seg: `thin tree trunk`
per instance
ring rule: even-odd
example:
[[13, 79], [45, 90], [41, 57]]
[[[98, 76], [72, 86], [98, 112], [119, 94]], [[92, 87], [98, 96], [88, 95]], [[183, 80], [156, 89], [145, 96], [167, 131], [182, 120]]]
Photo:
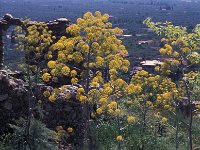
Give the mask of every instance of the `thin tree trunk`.
[[144, 100], [143, 113], [143, 118], [142, 129], [141, 140], [142, 144], [141, 147], [142, 145], [141, 149], [144, 150], [144, 141], [143, 137], [144, 139], [144, 135], [146, 128], [146, 116], [147, 112], [146, 105], [146, 99]]
[[190, 116], [189, 120], [190, 118], [188, 131], [189, 133], [189, 144], [190, 150], [194, 149], [193, 148], [192, 137], [192, 125], [193, 119], [192, 110], [191, 106], [192, 107], [190, 103]]
[[[85, 105], [84, 103], [84, 115], [86, 118], [86, 139], [88, 140], [87, 144], [88, 142], [88, 149], [91, 150], [95, 150], [94, 147], [95, 143], [94, 145], [93, 135], [91, 129], [90, 114], [91, 110], [89, 102], [87, 101]], [[89, 87], [90, 73], [89, 75], [90, 71], [89, 65], [91, 57], [91, 56], [90, 52], [91, 53], [89, 49], [89, 52], [87, 56], [87, 63], [86, 78], [86, 95], [88, 96], [89, 91]]]
[[25, 136], [26, 140], [25, 138], [26, 142], [24, 148], [24, 150], [26, 150], [26, 147], [29, 141], [30, 133], [31, 118], [32, 112], [30, 104], [31, 106], [31, 79], [30, 75], [31, 77], [30, 70], [29, 59], [29, 55], [28, 53], [28, 57], [27, 64], [28, 62], [27, 66], [28, 64], [27, 68], [28, 82], [28, 110], [27, 123], [25, 131]]
[[[118, 114], [117, 119], [118, 131], [118, 135], [121, 135], [120, 126], [120, 121], [119, 116]], [[121, 150], [121, 141], [119, 141], [118, 144], [118, 150]]]
[[[120, 122], [120, 118], [118, 114], [117, 117], [117, 125], [118, 131], [118, 135], [121, 135], [121, 132], [120, 127], [121, 129]], [[118, 141], [118, 150], [121, 150], [121, 141]], [[117, 109], [119, 109], [119, 104], [117, 100]]]
[[184, 83], [186, 88], [186, 92], [188, 100], [189, 110], [189, 120], [188, 131], [189, 145], [189, 150], [192, 150], [193, 146], [192, 137], [192, 130], [193, 116], [192, 104], [190, 94], [189, 88], [186, 81], [184, 79]]
[[175, 136], [176, 140], [175, 138], [176, 142], [176, 150], [178, 150], [179, 142], [178, 135], [179, 129], [179, 125], [178, 112], [178, 107], [177, 109], [178, 105], [176, 105], [176, 138]]

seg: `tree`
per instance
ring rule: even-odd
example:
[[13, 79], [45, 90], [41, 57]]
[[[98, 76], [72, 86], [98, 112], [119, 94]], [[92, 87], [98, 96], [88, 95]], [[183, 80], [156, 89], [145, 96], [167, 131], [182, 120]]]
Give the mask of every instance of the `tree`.
[[[188, 107], [188, 111], [189, 121], [188, 125], [187, 123], [189, 144], [190, 150], [192, 150], [193, 146], [192, 141], [193, 143], [192, 136], [192, 127], [194, 111], [194, 102], [198, 99], [194, 98], [199, 94], [191, 91], [198, 85], [194, 84], [192, 86], [191, 82], [194, 83], [194, 81], [189, 80], [190, 78], [194, 79], [198, 81], [199, 70], [195, 68], [195, 65], [199, 66], [200, 55], [199, 53], [200, 43], [198, 39], [199, 39], [200, 35], [199, 25], [197, 25], [191, 33], [188, 32], [186, 27], [176, 26], [169, 22], [162, 23], [160, 22], [154, 23], [153, 21], [152, 23], [150, 18], [147, 18], [144, 22], [149, 28], [154, 30], [157, 34], [162, 36], [164, 37], [160, 40], [165, 43], [163, 48], [160, 49], [160, 53], [165, 56], [166, 59], [161, 67], [162, 74], [168, 75], [172, 77], [176, 83], [177, 87], [177, 88], [181, 89], [182, 97], [186, 97], [187, 101], [185, 103]], [[196, 72], [191, 72], [191, 70], [195, 71]], [[177, 150], [178, 148], [178, 144], [176, 148]], [[179, 73], [180, 74], [175, 74], [175, 73]]]
[[[42, 76], [43, 81], [47, 83], [55, 82], [57, 88], [51, 91], [45, 91], [48, 95], [50, 101], [54, 102], [59, 94], [65, 89], [65, 84], [70, 84], [75, 85], [80, 84], [81, 86], [77, 91], [76, 97], [83, 105], [83, 118], [85, 118], [86, 126], [86, 141], [89, 136], [90, 141], [89, 149], [93, 149], [93, 145], [91, 135], [93, 134], [89, 134], [90, 130], [90, 116], [92, 111], [97, 111], [99, 114], [101, 109], [93, 110], [93, 106], [97, 105], [99, 99], [96, 97], [101, 94], [101, 89], [105, 83], [109, 84], [111, 81], [112, 85], [115, 81], [118, 81], [118, 72], [127, 72], [130, 64], [128, 60], [124, 58], [129, 55], [124, 45], [122, 45], [122, 41], [117, 38], [117, 35], [122, 34], [122, 30], [118, 28], [113, 28], [111, 23], [109, 21], [108, 23], [109, 15], [107, 14], [102, 15], [98, 10], [94, 15], [90, 12], [85, 13], [83, 18], [77, 18], [77, 23], [72, 25], [66, 29], [66, 32], [72, 35], [71, 39], [63, 36], [58, 41], [58, 42], [52, 45], [48, 53], [54, 57], [50, 58], [47, 64], [48, 68], [44, 69], [44, 73]], [[71, 94], [65, 95], [66, 99], [70, 99]], [[107, 94], [104, 91], [104, 97], [109, 96], [109, 90]]]

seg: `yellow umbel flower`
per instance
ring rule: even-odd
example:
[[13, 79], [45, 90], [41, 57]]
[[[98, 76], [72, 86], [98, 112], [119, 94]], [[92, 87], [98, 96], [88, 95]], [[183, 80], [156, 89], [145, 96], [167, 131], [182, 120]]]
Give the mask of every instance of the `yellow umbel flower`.
[[51, 102], [55, 102], [56, 100], [56, 99], [55, 95], [51, 95], [49, 98], [50, 103]]
[[106, 87], [103, 91], [103, 93], [108, 95], [112, 93], [113, 91], [113, 89], [109, 86], [110, 87]]
[[96, 17], [100, 17], [101, 16], [101, 12], [100, 11], [96, 11], [95, 14]]
[[162, 48], [159, 50], [160, 54], [162, 54], [162, 55], [166, 53], [166, 49]]
[[71, 40], [70, 42], [66, 42], [65, 45], [67, 52], [68, 52], [72, 51], [74, 46]]
[[128, 116], [127, 119], [128, 123], [131, 123], [136, 121], [136, 117], [134, 116]]
[[44, 73], [42, 76], [42, 80], [46, 82], [48, 82], [50, 80], [51, 76], [49, 73]]
[[163, 124], [166, 124], [168, 120], [166, 117], [163, 117], [161, 121]]
[[116, 109], [114, 113], [116, 114], [114, 115], [119, 115], [121, 111], [120, 109]]
[[52, 69], [55, 68], [56, 64], [56, 61], [49, 61], [47, 65], [48, 67]]
[[73, 55], [71, 54], [70, 53], [67, 57], [68, 60], [71, 61], [73, 60]]
[[130, 64], [129, 60], [123, 60], [123, 65], [127, 67], [131, 65]]
[[97, 82], [92, 82], [91, 85], [93, 87], [98, 87], [99, 85], [99, 83]]
[[173, 60], [172, 63], [173, 65], [177, 66], [181, 63], [177, 60]]
[[115, 69], [110, 69], [109, 72], [110, 75], [116, 75], [117, 74], [117, 70]]
[[140, 76], [144, 76], [144, 77], [148, 76], [148, 72], [144, 70], [140, 70], [142, 71], [138, 72], [139, 77]]
[[108, 106], [110, 109], [118, 107], [117, 106], [117, 102], [113, 101], [109, 104], [108, 105]]
[[115, 113], [114, 112], [114, 110], [112, 109], [108, 109], [108, 113], [111, 114]]
[[160, 67], [158, 66], [156, 66], [155, 69], [155, 71], [160, 71]]
[[120, 135], [119, 134], [116, 138], [116, 140], [120, 142], [121, 141], [123, 140], [123, 137]]
[[56, 69], [52, 69], [50, 73], [51, 73], [52, 76], [56, 76]]
[[80, 63], [83, 59], [83, 57], [81, 53], [80, 52], [76, 52], [74, 53], [73, 54], [73, 58], [75, 62]]
[[102, 98], [101, 97], [99, 101], [102, 105], [103, 104], [107, 103], [107, 98], [103, 97]]
[[68, 126], [67, 131], [68, 133], [72, 133], [73, 132], [73, 128], [69, 127]]
[[89, 53], [89, 45], [88, 44], [84, 44], [82, 47], [82, 51], [85, 53]]
[[179, 57], [179, 53], [178, 52], [174, 52], [173, 55], [175, 57]]
[[142, 91], [142, 87], [139, 85], [134, 86], [134, 90], [133, 88], [134, 92], [134, 93], [138, 94]]
[[43, 94], [44, 97], [49, 97], [51, 93], [48, 91], [44, 91]]
[[158, 112], [154, 114], [155, 117], [160, 118], [161, 113], [159, 112]]
[[123, 67], [122, 65], [121, 70], [126, 73], [128, 72], [128, 67], [124, 66]]
[[104, 59], [102, 57], [98, 56], [96, 58], [96, 67], [102, 67], [104, 63]]
[[96, 111], [97, 114], [102, 114], [103, 111], [102, 108], [98, 108]]
[[118, 78], [120, 79], [115, 80], [114, 84], [116, 86], [114, 87], [120, 88], [126, 85], [126, 82], [122, 79]]
[[81, 93], [85, 92], [84, 88], [78, 88], [77, 92]]
[[76, 70], [72, 70], [70, 74], [71, 74], [71, 77], [75, 77], [77, 74]]
[[125, 92], [128, 94], [130, 94], [134, 93], [134, 89], [135, 85], [131, 83], [132, 84], [130, 84], [125, 88]]
[[78, 78], [72, 78], [71, 81], [72, 84], [77, 84], [78, 82]]
[[66, 76], [69, 75], [70, 71], [70, 68], [68, 66], [64, 66], [61, 70], [61, 73]]
[[87, 101], [87, 96], [81, 95], [79, 99], [81, 103], [82, 102], [83, 103]]

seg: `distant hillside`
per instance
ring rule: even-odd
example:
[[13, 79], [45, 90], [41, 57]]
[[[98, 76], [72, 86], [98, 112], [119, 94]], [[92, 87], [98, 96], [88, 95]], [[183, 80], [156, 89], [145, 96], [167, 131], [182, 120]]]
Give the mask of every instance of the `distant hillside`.
[[[77, 18], [81, 17], [85, 12], [89, 11], [93, 12], [97, 10], [101, 11], [103, 13], [108, 13], [113, 17], [109, 20], [113, 23], [113, 26], [117, 26], [124, 29], [124, 34], [133, 36], [121, 37], [124, 42], [131, 55], [135, 57], [142, 57], [144, 56], [148, 58], [159, 57], [157, 51], [159, 44], [154, 44], [158, 42], [158, 38], [153, 36], [155, 35], [144, 28], [147, 27], [141, 23], [148, 17], [152, 17], [152, 21], [165, 21], [167, 20], [172, 22], [176, 25], [186, 26], [191, 29], [196, 25], [200, 23], [200, 2], [196, 1], [180, 0], [83, 0], [63, 0], [0, 0], [0, 16], [2, 16], [6, 13], [11, 13], [16, 17], [23, 18], [27, 17], [33, 20], [53, 20], [57, 18], [65, 17], [69, 19], [73, 22], [75, 22]], [[153, 40], [154, 45], [142, 44], [136, 44], [140, 41], [147, 41], [149, 40]], [[166, 6], [173, 6], [173, 10], [167, 9]], [[9, 53], [5, 56], [9, 57]]]

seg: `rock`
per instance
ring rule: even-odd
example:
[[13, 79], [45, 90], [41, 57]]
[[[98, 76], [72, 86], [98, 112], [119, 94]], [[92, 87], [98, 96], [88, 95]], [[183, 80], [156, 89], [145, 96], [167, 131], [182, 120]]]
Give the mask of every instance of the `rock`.
[[0, 95], [0, 102], [4, 101], [4, 100], [8, 99], [8, 94], [3, 94], [5, 95]]
[[8, 102], [5, 102], [4, 107], [5, 108], [8, 110], [11, 110], [12, 108], [12, 103]]
[[55, 21], [60, 22], [64, 23], [63, 22], [69, 23], [70, 21], [66, 18], [60, 18]]
[[12, 71], [8, 70], [0, 70], [0, 114], [3, 114], [3, 116], [0, 116], [0, 132], [5, 128], [8, 123], [9, 123], [14, 119], [25, 116], [27, 113], [27, 101], [26, 103], [27, 97], [27, 93], [22, 81], [13, 77], [9, 76], [10, 72], [12, 75]]
[[7, 14], [4, 15], [3, 19], [7, 21], [8, 21], [14, 18], [12, 15], [7, 13]]
[[72, 107], [68, 105], [65, 105], [64, 108], [65, 111], [70, 112], [72, 111]]

